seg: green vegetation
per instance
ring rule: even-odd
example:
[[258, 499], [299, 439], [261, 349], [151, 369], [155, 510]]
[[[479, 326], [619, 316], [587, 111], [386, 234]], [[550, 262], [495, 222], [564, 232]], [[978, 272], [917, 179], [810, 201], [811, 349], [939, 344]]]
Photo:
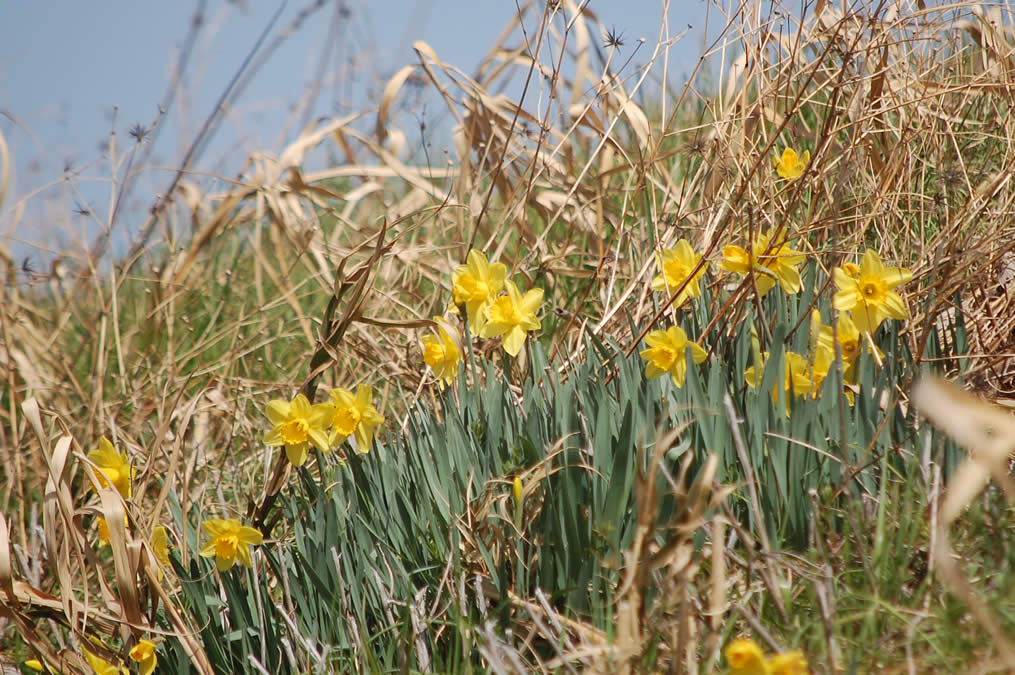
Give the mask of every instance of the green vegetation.
[[[4, 387], [0, 401], [0, 652], [19, 663], [36, 657], [62, 672], [95, 669], [96, 659], [141, 670], [139, 639], [155, 641], [159, 672], [749, 672], [736, 664], [768, 657], [765, 673], [792, 673], [798, 649], [814, 672], [989, 672], [1015, 668], [1015, 513], [1007, 458], [1015, 443], [1010, 417], [927, 376], [943, 375], [1004, 404], [1011, 389], [1015, 279], [1015, 122], [1010, 118], [1011, 16], [974, 13], [970, 3], [911, 14], [901, 2], [842, 14], [823, 2], [773, 34], [769, 16], [746, 2], [719, 41], [741, 57], [718, 74], [655, 98], [616, 40], [599, 48], [595, 18], [565, 3], [547, 3], [526, 16], [529, 41], [552, 35], [558, 51], [542, 65], [554, 97], [515, 101], [496, 93], [533, 63], [496, 45], [490, 63], [516, 63], [469, 80], [421, 42], [415, 71], [459, 119], [450, 169], [399, 158], [396, 105], [409, 71], [392, 79], [369, 134], [348, 121], [320, 121], [276, 159], [262, 156], [222, 194], [189, 192], [158, 217], [193, 222], [192, 238], [150, 243], [103, 275], [86, 258], [63, 274], [27, 285], [9, 259], [2, 301]], [[364, 410], [326, 391], [361, 386], [385, 419], [372, 445], [353, 440]], [[334, 430], [328, 452], [288, 453], [314, 426]], [[313, 147], [341, 156], [335, 168], [310, 174], [301, 161]], [[311, 424], [285, 406], [299, 393], [324, 406]], [[135, 472], [94, 453], [104, 435]], [[495, 288], [497, 261], [520, 290]], [[121, 479], [103, 490], [94, 471], [105, 466]], [[159, 525], [168, 532], [168, 559], [151, 537]], [[645, 66], [662, 73], [665, 46]]]

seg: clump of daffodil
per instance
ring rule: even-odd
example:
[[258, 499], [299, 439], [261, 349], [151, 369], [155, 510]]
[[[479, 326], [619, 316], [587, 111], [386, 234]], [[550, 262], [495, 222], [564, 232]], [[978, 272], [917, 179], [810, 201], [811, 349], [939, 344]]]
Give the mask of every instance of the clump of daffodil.
[[126, 455], [119, 453], [104, 435], [100, 440], [99, 448], [88, 453], [87, 457], [94, 465], [98, 482], [103, 488], [112, 485], [124, 499], [130, 498], [132, 491], [131, 481], [135, 474]]
[[457, 332], [440, 317], [434, 317], [434, 321], [437, 325], [438, 335], [428, 334], [420, 338], [424, 361], [438, 379], [439, 386], [443, 389], [445, 383], [450, 385], [458, 373], [462, 357], [460, 346], [461, 339]]
[[788, 180], [796, 180], [802, 175], [810, 158], [809, 150], [805, 150], [802, 156], [798, 156], [792, 148], [786, 147], [781, 156], [777, 155], [773, 158], [776, 170], [779, 176]]
[[[811, 317], [810, 334], [810, 342], [811, 346], [809, 356], [790, 351], [785, 352], [783, 358], [783, 380], [782, 385], [787, 395], [787, 414], [791, 413], [789, 405], [792, 398], [799, 398], [809, 396], [813, 399], [820, 397], [822, 384], [835, 362], [835, 345], [831, 327], [822, 325], [820, 311], [814, 310]], [[857, 350], [855, 329], [846, 317], [845, 321], [841, 319], [837, 325], [839, 341], [844, 355], [844, 364], [849, 365], [849, 359], [855, 359]], [[745, 380], [750, 387], [757, 388], [760, 384], [760, 379], [769, 357], [768, 353], [755, 352], [756, 365], [745, 369]], [[772, 389], [772, 401], [777, 405], [779, 386], [777, 382]], [[752, 334], [752, 343], [757, 351], [756, 337]], [[755, 366], [760, 362], [762, 374]]]
[[657, 256], [657, 261], [661, 273], [652, 279], [651, 286], [653, 291], [671, 294], [687, 282], [674, 301], [672, 307], [680, 307], [690, 298], [696, 298], [700, 296], [700, 280], [707, 270], [707, 265], [702, 265], [700, 269], [694, 272], [701, 259], [701, 255], [696, 253], [686, 239], [680, 239], [673, 248], [663, 250]]
[[805, 256], [802, 252], [795, 250], [782, 238], [773, 242], [769, 234], [760, 233], [752, 243], [750, 251], [736, 245], [728, 245], [723, 247], [723, 259], [720, 264], [721, 269], [745, 276], [753, 270], [759, 295], [764, 296], [777, 282], [786, 293], [795, 294], [801, 290], [801, 279], [797, 266], [804, 262]]
[[299, 394], [290, 402], [279, 400], [271, 400], [266, 407], [266, 415], [274, 426], [264, 437], [263, 441], [267, 446], [283, 447], [290, 462], [296, 466], [301, 466], [306, 462], [311, 444], [323, 451], [328, 451], [330, 447], [326, 429], [334, 412], [330, 404], [311, 404], [305, 395]]
[[498, 298], [486, 308], [486, 322], [479, 334], [485, 338], [502, 336], [502, 347], [512, 358], [520, 352], [529, 331], [538, 330], [542, 325], [536, 314], [543, 300], [543, 290], [539, 288], [530, 289], [523, 296], [513, 281], [507, 280], [505, 284], [507, 294]]
[[686, 374], [686, 350], [690, 348], [693, 361], [700, 365], [708, 355], [701, 346], [687, 338], [686, 334], [679, 326], [672, 326], [666, 330], [651, 331], [645, 338], [647, 348], [641, 351], [640, 355], [646, 362], [646, 375], [650, 380], [669, 373], [678, 389], [684, 385]]
[[902, 299], [894, 289], [912, 279], [912, 273], [907, 269], [899, 267], [885, 267], [875, 251], [869, 249], [863, 256], [858, 270], [853, 273], [845, 267], [834, 269], [834, 279], [838, 290], [833, 297], [833, 306], [840, 311], [849, 311], [858, 330], [863, 333], [873, 333], [886, 318], [904, 319], [909, 316]]
[[350, 390], [342, 388], [332, 389], [330, 393], [333, 412], [331, 421], [332, 429], [329, 440], [332, 446], [339, 446], [350, 437], [355, 437], [357, 451], [362, 454], [369, 453], [373, 441], [374, 429], [385, 421], [372, 404], [372, 387], [361, 384], [354, 395]]
[[478, 335], [486, 321], [485, 311], [503, 289], [507, 272], [506, 266], [502, 263], [490, 263], [484, 254], [476, 250], [470, 250], [465, 264], [459, 266], [452, 274], [452, 292], [455, 306], [465, 307], [470, 332], [474, 335]]
[[138, 668], [140, 675], [151, 675], [154, 671], [157, 664], [157, 657], [155, 651], [156, 644], [146, 639], [141, 639], [129, 652], [130, 658], [138, 664]]
[[252, 561], [249, 546], [256, 546], [261, 544], [263, 539], [262, 533], [256, 529], [243, 525], [238, 519], [209, 519], [202, 522], [202, 527], [209, 539], [199, 553], [203, 557], [214, 557], [219, 571], [227, 571], [238, 561], [245, 567], [252, 568]]
[[764, 651], [755, 641], [748, 639], [736, 639], [729, 644], [724, 652], [729, 666], [729, 675], [806, 675], [808, 671], [808, 664], [802, 652], [798, 650], [785, 652], [766, 658]]

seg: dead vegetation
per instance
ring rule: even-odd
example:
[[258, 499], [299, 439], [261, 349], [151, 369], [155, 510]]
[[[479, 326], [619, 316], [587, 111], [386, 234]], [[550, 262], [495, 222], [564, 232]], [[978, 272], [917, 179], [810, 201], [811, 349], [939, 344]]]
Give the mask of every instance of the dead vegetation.
[[[1010, 403], [1015, 386], [1012, 261], [1015, 256], [1015, 113], [1015, 33], [1008, 8], [964, 1], [939, 7], [923, 2], [808, 3], [801, 22], [796, 8], [746, 1], [710, 15], [725, 26], [684, 88], [671, 89], [666, 50], [685, 35], [662, 30], [640, 49], [638, 65], [599, 20], [592, 6], [567, 1], [526, 4], [472, 76], [441, 59], [439, 47], [417, 42], [417, 60], [391, 77], [375, 110], [311, 124], [279, 155], [253, 155], [224, 189], [206, 193], [182, 173], [159, 216], [187, 237], [146, 243], [106, 272], [88, 252], [70, 252], [29, 284], [16, 261], [4, 253], [0, 356], [5, 384], [0, 429], [0, 637], [9, 645], [15, 633], [48, 662], [84, 668], [70, 653], [87, 631], [127, 638], [151, 627], [156, 610], [166, 612], [199, 671], [211, 669], [170, 584], [158, 584], [146, 544], [172, 493], [184, 512], [233, 503], [261, 507], [282, 485], [259, 446], [262, 400], [316, 376], [335, 386], [373, 379], [392, 421], [408, 396], [430, 396], [415, 340], [448, 301], [450, 272], [471, 247], [481, 248], [546, 288], [554, 317], [543, 322], [559, 366], [580, 357], [587, 333], [631, 346], [668, 309], [654, 304], [647, 283], [655, 269], [652, 253], [686, 236], [713, 261], [724, 244], [760, 230], [792, 229], [826, 270], [867, 246], [914, 270], [906, 338], [928, 364], [957, 346], [929, 344], [932, 326], [961, 326], [966, 346], [962, 375], [989, 397]], [[802, 566], [763, 550], [767, 573], [724, 545], [731, 523], [721, 512], [722, 489], [709, 476], [680, 495], [688, 510], [670, 533], [646, 531], [624, 561], [625, 581], [617, 591], [617, 634], [610, 638], [557, 612], [539, 598], [510, 598], [533, 618], [516, 630], [557, 646], [544, 670], [637, 668], [651, 642], [662, 635], [657, 658], [687, 672], [716, 667], [732, 587], [748, 587], [778, 604], [777, 580], [793, 577]], [[415, 152], [395, 110], [407, 87], [424, 87], [452, 116], [455, 155], [446, 162]], [[88, 492], [82, 457], [104, 433], [126, 448], [139, 472], [134, 503], [100, 501]], [[772, 155], [789, 145], [811, 149], [811, 164], [798, 182], [771, 180]], [[522, 667], [514, 646], [484, 626], [483, 660], [506, 673]], [[115, 576], [95, 555], [94, 515], [102, 513], [110, 524]], [[734, 321], [747, 293], [715, 308], [712, 331]], [[306, 170], [307, 154], [324, 150], [337, 157], [333, 168]], [[648, 577], [664, 579], [665, 596], [646, 600]], [[765, 628], [746, 605], [739, 612], [763, 636]], [[707, 551], [689, 544], [700, 528], [708, 534]], [[0, 202], [12, 169], [4, 150]], [[826, 668], [838, 668], [830, 630]], [[825, 572], [804, 567], [820, 587]], [[664, 1], [672, 25], [678, 8]], [[659, 550], [650, 534], [672, 542]]]

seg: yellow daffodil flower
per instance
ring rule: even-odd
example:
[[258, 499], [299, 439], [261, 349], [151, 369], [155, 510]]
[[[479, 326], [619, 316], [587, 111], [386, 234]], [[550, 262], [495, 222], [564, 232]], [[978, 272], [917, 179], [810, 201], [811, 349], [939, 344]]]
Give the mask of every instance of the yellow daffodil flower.
[[849, 311], [858, 330], [862, 333], [873, 333], [886, 318], [904, 319], [909, 316], [902, 299], [894, 289], [912, 279], [912, 273], [907, 269], [899, 267], [885, 267], [875, 251], [869, 249], [862, 258], [857, 274], [853, 277], [843, 268], [835, 268], [834, 279], [838, 290], [833, 297], [833, 306], [840, 311]]
[[470, 333], [478, 336], [486, 320], [485, 310], [503, 289], [507, 271], [506, 266], [502, 263], [489, 263], [485, 255], [475, 249], [468, 253], [466, 264], [461, 265], [453, 272], [452, 279], [453, 284], [452, 291], [455, 305], [466, 308]]
[[675, 385], [680, 388], [684, 385], [686, 374], [686, 350], [690, 346], [692, 359], [695, 363], [700, 364], [706, 359], [707, 354], [701, 346], [688, 339], [684, 331], [679, 326], [672, 326], [665, 331], [661, 330], [652, 331], [646, 336], [645, 341], [648, 347], [640, 352], [640, 356], [646, 361], [646, 375], [650, 380], [669, 373]]
[[859, 354], [864, 342], [868, 342], [874, 351], [879, 362], [884, 358], [883, 352], [869, 340], [866, 341], [847, 312], [839, 312], [836, 329], [834, 337], [831, 326], [820, 326], [817, 349], [815, 356], [815, 385], [820, 386], [822, 380], [835, 360], [835, 338], [837, 337], [843, 360], [845, 395], [850, 405], [854, 405], [857, 385], [857, 366]]
[[299, 394], [290, 402], [279, 400], [271, 400], [266, 407], [266, 415], [274, 426], [264, 437], [263, 442], [269, 446], [283, 446], [290, 462], [296, 466], [302, 466], [306, 461], [311, 443], [325, 453], [330, 449], [326, 428], [334, 412], [330, 404], [311, 404], [304, 394]]
[[237, 519], [209, 519], [202, 522], [202, 527], [210, 539], [199, 552], [202, 557], [215, 557], [217, 568], [221, 571], [227, 571], [238, 561], [249, 569], [252, 565], [252, 561], [249, 546], [256, 546], [262, 544], [263, 536], [261, 532], [253, 528], [245, 526]]
[[784, 241], [771, 243], [769, 234], [759, 234], [753, 243], [750, 252], [737, 245], [728, 245], [723, 247], [723, 259], [720, 264], [721, 269], [746, 276], [753, 267], [759, 296], [764, 296], [777, 282], [786, 293], [795, 294], [801, 290], [801, 279], [797, 266], [804, 262], [806, 256], [801, 252], [793, 249]]
[[131, 481], [135, 474], [126, 455], [119, 453], [104, 435], [100, 440], [99, 448], [88, 453], [87, 457], [95, 466], [97, 480], [102, 487], [113, 486], [124, 499], [130, 498], [132, 491]]
[[[701, 259], [701, 255], [696, 254], [686, 239], [680, 239], [673, 248], [665, 249], [656, 257], [661, 273], [652, 279], [651, 286], [653, 291], [672, 294], [689, 278]], [[703, 265], [693, 276], [674, 301], [673, 307], [680, 307], [690, 298], [696, 298], [700, 296], [700, 280], [707, 270], [707, 265]]]
[[519, 353], [526, 339], [528, 331], [537, 330], [542, 326], [536, 314], [543, 300], [543, 290], [539, 288], [531, 289], [523, 296], [513, 281], [508, 280], [504, 283], [508, 294], [498, 298], [486, 308], [487, 321], [479, 335], [485, 338], [503, 336], [502, 345], [505, 351], [513, 357]]
[[115, 665], [106, 661], [82, 646], [83, 656], [96, 675], [129, 675], [129, 670], [122, 666]]
[[802, 652], [798, 650], [787, 651], [769, 658], [767, 664], [772, 675], [809, 675], [808, 664]]
[[730, 675], [772, 675], [772, 672], [765, 658], [764, 652], [757, 643], [749, 639], [737, 639], [730, 643], [724, 651], [729, 668]]
[[438, 324], [438, 335], [429, 334], [422, 336], [421, 341], [424, 362], [431, 368], [441, 388], [446, 384], [450, 385], [458, 373], [462, 355], [460, 347], [460, 338], [455, 330], [440, 317], [434, 317], [434, 321]]
[[152, 642], [142, 638], [129, 652], [130, 658], [138, 664], [138, 668], [140, 675], [151, 675], [154, 671], [157, 664], [157, 656], [155, 652], [156, 645]]
[[798, 156], [796, 152], [791, 148], [788, 147], [783, 150], [781, 157], [777, 155], [773, 158], [776, 170], [779, 176], [788, 180], [796, 180], [802, 175], [810, 158], [809, 150], [805, 150], [802, 156]]
[[329, 440], [331, 445], [338, 446], [351, 436], [355, 438], [357, 451], [362, 454], [368, 453], [372, 445], [375, 427], [383, 423], [384, 419], [372, 404], [372, 387], [362, 384], [358, 386], [355, 396], [349, 389], [339, 388], [332, 389], [330, 393], [333, 408], [332, 429]]

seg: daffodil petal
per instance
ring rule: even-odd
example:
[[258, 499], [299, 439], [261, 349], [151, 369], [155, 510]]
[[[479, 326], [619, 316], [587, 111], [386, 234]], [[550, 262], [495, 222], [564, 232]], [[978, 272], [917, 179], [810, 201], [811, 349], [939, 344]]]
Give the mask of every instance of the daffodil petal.
[[266, 414], [272, 424], [277, 425], [287, 420], [289, 416], [291, 407], [288, 402], [281, 400], [270, 400], [266, 407]]
[[833, 307], [838, 311], [847, 311], [855, 308], [858, 301], [857, 294], [855, 288], [845, 288], [837, 292], [833, 296]]
[[893, 291], [887, 293], [884, 299], [883, 310], [887, 317], [895, 319], [905, 319], [908, 315], [906, 308], [900, 296]]
[[785, 292], [791, 294], [799, 293], [802, 287], [801, 277], [797, 269], [792, 267], [782, 266], [778, 274], [780, 285]]
[[330, 440], [328, 434], [322, 429], [312, 428], [308, 431], [308, 435], [313, 445], [323, 452], [330, 452]]
[[506, 353], [513, 357], [517, 356], [521, 349], [526, 339], [526, 333], [520, 326], [514, 326], [503, 339], [503, 347]]
[[216, 545], [214, 538], [203, 546], [200, 550], [199, 555], [203, 557], [215, 557]]
[[307, 460], [308, 454], [308, 444], [304, 443], [296, 445], [289, 445], [285, 446], [285, 450], [287, 458], [294, 466], [303, 466]]

